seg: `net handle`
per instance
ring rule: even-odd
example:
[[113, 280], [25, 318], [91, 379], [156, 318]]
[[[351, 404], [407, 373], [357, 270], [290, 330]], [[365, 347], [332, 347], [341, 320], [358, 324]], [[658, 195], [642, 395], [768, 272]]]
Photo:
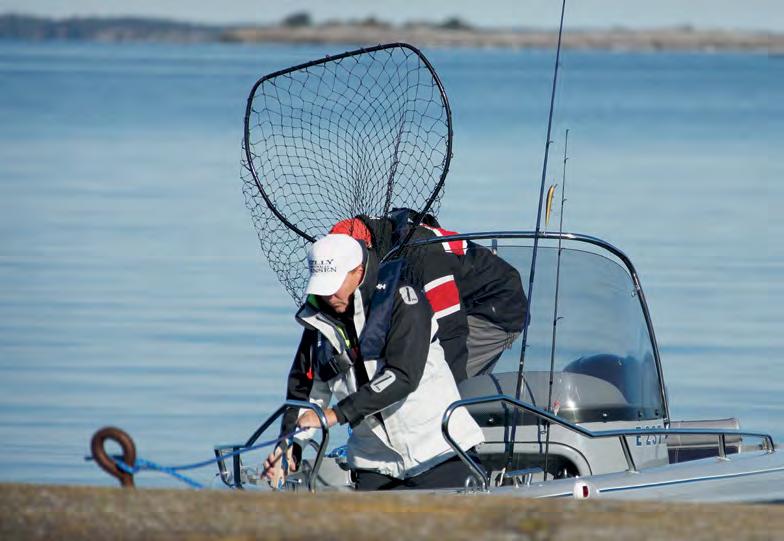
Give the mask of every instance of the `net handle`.
[[394, 42], [345, 52], [337, 55], [327, 55], [321, 59], [311, 61], [271, 73], [262, 77], [253, 85], [247, 101], [244, 123], [244, 147], [248, 168], [261, 195], [268, 207], [284, 225], [309, 242], [314, 242], [315, 238], [303, 231], [287, 219], [274, 205], [264, 189], [254, 166], [251, 154], [250, 139], [250, 120], [255, 93], [260, 85], [269, 80], [282, 75], [332, 61], [392, 48], [403, 48], [412, 51], [423, 63], [430, 73], [439, 91], [446, 114], [446, 122], [448, 131], [446, 156], [443, 170], [438, 183], [417, 220], [412, 225], [411, 230], [400, 246], [405, 246], [414, 230], [420, 223], [425, 214], [429, 211], [442, 188], [445, 182], [452, 156], [452, 142], [453, 134], [451, 110], [445, 90], [441, 81], [432, 65], [419, 49], [409, 44], [401, 42]]

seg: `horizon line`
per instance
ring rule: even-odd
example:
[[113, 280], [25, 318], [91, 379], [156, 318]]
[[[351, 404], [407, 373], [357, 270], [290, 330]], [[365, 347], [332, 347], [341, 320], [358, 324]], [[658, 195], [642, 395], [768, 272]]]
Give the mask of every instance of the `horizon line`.
[[[0, 13], [0, 18], [9, 17], [29, 18], [57, 22], [64, 22], [80, 20], [100, 20], [104, 21], [121, 20], [130, 20], [164, 22], [209, 28], [284, 27], [287, 17], [308, 12], [295, 11], [275, 21], [231, 22], [212, 22], [161, 15], [148, 15], [130, 14], [122, 15], [78, 14], [58, 16], [36, 14], [28, 12], [7, 11]], [[495, 30], [557, 32], [557, 26], [547, 26], [531, 25], [525, 26], [479, 25], [459, 16], [447, 16], [440, 19], [412, 19], [401, 22], [392, 22], [375, 17], [333, 18], [312, 21], [303, 27], [317, 27], [332, 24], [363, 26], [372, 22], [380, 26], [388, 26], [392, 28], [402, 28], [413, 25], [439, 26], [454, 20], [466, 25], [465, 30]], [[687, 32], [725, 32], [739, 34], [759, 34], [784, 35], [784, 30], [765, 28], [742, 28], [723, 26], [699, 26], [689, 23], [652, 26], [621, 25], [617, 24], [603, 26], [591, 25], [574, 26], [569, 29], [570, 32], [594, 31], [598, 32], [621, 31], [635, 32], [639, 31], [676, 30]]]

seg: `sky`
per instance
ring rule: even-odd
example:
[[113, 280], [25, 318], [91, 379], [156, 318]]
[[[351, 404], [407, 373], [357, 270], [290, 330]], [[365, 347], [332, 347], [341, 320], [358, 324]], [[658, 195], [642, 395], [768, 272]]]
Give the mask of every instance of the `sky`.
[[[478, 26], [537, 27], [556, 27], [560, 4], [558, 0], [246, 0], [227, 0], [197, 3], [192, 0], [0, 0], [0, 13], [22, 13], [61, 18], [71, 16], [121, 16], [125, 15], [159, 17], [196, 22], [222, 24], [228, 23], [255, 24], [276, 22], [292, 12], [308, 11], [316, 22], [333, 19], [365, 18], [369, 16], [395, 23], [413, 20], [439, 21], [455, 16]], [[567, 4], [567, 25], [573, 27], [606, 27], [619, 26], [636, 28], [689, 25], [698, 28], [709, 28], [784, 31], [784, 0], [569, 0]]]

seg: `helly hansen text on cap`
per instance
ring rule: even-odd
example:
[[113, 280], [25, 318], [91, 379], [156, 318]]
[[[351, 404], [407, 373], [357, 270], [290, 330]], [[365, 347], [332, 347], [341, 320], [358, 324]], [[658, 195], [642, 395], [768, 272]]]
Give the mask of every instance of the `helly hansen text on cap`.
[[348, 235], [342, 234], [329, 234], [313, 243], [308, 251], [308, 262], [310, 277], [306, 289], [306, 294], [310, 294], [326, 296], [334, 294], [341, 286], [347, 274], [363, 262], [363, 251], [358, 241]]

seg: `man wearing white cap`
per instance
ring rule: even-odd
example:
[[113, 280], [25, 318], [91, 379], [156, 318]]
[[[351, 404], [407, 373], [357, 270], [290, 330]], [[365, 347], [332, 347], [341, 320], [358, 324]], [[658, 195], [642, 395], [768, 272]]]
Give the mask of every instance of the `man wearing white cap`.
[[[354, 473], [357, 490], [456, 487], [463, 486], [469, 471], [441, 435], [441, 420], [446, 407], [460, 397], [436, 335], [437, 324], [423, 294], [406, 280], [402, 262], [386, 263], [380, 267], [376, 257], [362, 242], [344, 234], [330, 234], [312, 244], [308, 257], [310, 277], [306, 290], [307, 297], [296, 318], [306, 328], [289, 374], [287, 398], [312, 401], [322, 407], [330, 425], [347, 423], [353, 428], [348, 443], [348, 463]], [[482, 431], [464, 408], [453, 413], [450, 429], [453, 438], [466, 451], [483, 442]], [[315, 414], [311, 410], [291, 411], [283, 419], [282, 434], [291, 431], [294, 427], [313, 428], [320, 426]], [[279, 448], [265, 461], [265, 476], [276, 484], [283, 474]], [[295, 435], [295, 451], [299, 451], [313, 430]], [[290, 454], [289, 465], [298, 463], [297, 452]], [[333, 397], [338, 401], [333, 407], [327, 407]]]

